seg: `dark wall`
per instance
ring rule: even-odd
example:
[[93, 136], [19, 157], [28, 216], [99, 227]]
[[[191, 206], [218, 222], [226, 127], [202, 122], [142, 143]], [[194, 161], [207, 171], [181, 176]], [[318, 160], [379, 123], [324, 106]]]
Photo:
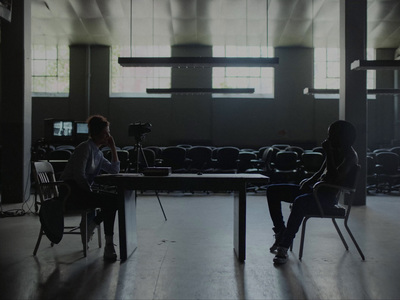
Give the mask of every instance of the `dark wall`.
[[[89, 114], [100, 113], [106, 115], [111, 122], [111, 132], [120, 146], [134, 144], [134, 139], [128, 136], [128, 124], [137, 121], [153, 123], [152, 132], [145, 137], [144, 145], [170, 145], [181, 143], [223, 145], [235, 145], [241, 147], [254, 147], [279, 143], [303, 144], [310, 147], [318, 144], [325, 139], [328, 125], [338, 118], [338, 99], [316, 99], [312, 96], [303, 95], [303, 88], [312, 86], [312, 70], [313, 50], [309, 48], [275, 48], [275, 54], [280, 60], [280, 64], [275, 69], [275, 99], [227, 98], [213, 98], [209, 95], [174, 95], [169, 98], [109, 98], [109, 65], [110, 55], [108, 47], [94, 46], [73, 46], [71, 50], [71, 87], [69, 99], [49, 98], [33, 98], [32, 136], [34, 140], [43, 136], [43, 119], [51, 117], [84, 120]], [[369, 102], [370, 142], [374, 144], [385, 143], [393, 138], [393, 97], [381, 101]], [[172, 87], [209, 87], [211, 83], [211, 69], [193, 70], [172, 69]], [[171, 55], [190, 56], [211, 55], [211, 47], [173, 47]], [[391, 79], [384, 77], [385, 82]], [[388, 118], [389, 110], [392, 116]]]

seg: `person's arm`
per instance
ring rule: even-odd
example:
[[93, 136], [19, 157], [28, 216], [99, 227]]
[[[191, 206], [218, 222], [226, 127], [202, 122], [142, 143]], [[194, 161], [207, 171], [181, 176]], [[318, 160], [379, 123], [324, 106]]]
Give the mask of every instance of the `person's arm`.
[[112, 174], [116, 174], [120, 172], [120, 163], [117, 152], [115, 142], [112, 136], [108, 137], [108, 142], [107, 146], [109, 146], [111, 153], [111, 162], [104, 158], [103, 159], [102, 169], [107, 172]]
[[322, 146], [323, 146], [327, 156], [326, 163], [327, 161], [327, 172], [324, 181], [334, 184], [343, 185], [347, 179], [347, 175], [355, 164], [358, 164], [358, 158], [357, 154], [352, 147], [344, 150], [343, 154], [343, 158], [342, 162], [338, 165], [335, 163], [334, 156], [334, 149], [332, 148], [331, 144], [328, 140], [323, 142]]
[[300, 190], [304, 191], [305, 192], [310, 189], [311, 189], [314, 184], [319, 181], [324, 172], [326, 168], [326, 158], [325, 160], [318, 171], [315, 173], [309, 178], [303, 179], [300, 183]]

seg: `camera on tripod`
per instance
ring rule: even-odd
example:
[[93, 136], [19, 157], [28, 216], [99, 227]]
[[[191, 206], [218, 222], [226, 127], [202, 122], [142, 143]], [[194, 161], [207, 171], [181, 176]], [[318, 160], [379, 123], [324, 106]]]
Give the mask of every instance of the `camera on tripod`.
[[136, 140], [137, 142], [141, 142], [144, 138], [147, 133], [151, 132], [151, 130], [152, 124], [148, 123], [149, 122], [144, 123], [138, 122], [134, 122], [136, 123], [132, 123], [129, 125], [128, 132], [129, 136], [133, 136]]

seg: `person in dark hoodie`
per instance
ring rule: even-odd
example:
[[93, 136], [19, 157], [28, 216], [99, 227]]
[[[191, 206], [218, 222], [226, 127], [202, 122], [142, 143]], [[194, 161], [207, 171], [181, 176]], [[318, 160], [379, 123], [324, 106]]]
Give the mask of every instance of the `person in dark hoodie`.
[[[273, 260], [275, 264], [283, 264], [287, 262], [288, 258], [288, 249], [292, 243], [294, 238], [300, 227], [305, 215], [310, 214], [318, 213], [318, 207], [313, 194], [313, 185], [321, 181], [332, 184], [339, 185], [346, 185], [350, 173], [354, 166], [358, 164], [358, 155], [352, 146], [356, 137], [356, 131], [353, 125], [347, 121], [339, 120], [330, 125], [328, 129], [328, 137], [322, 144], [326, 157], [324, 162], [319, 171], [309, 178], [302, 181], [298, 185], [294, 184], [274, 184], [269, 186], [266, 193], [269, 210], [274, 227], [275, 241], [269, 251], [277, 254]], [[336, 204], [336, 191], [328, 190], [324, 190], [323, 199], [321, 205], [323, 209], [328, 209]], [[282, 214], [281, 201], [293, 203], [290, 215], [287, 222], [286, 227]]]

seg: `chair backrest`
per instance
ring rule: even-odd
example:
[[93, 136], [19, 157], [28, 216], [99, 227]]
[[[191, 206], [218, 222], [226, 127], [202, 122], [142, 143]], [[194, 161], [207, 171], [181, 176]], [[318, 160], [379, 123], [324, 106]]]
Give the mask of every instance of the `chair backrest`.
[[187, 157], [191, 160], [190, 164], [190, 168], [193, 169], [198, 169], [202, 170], [206, 168], [211, 164], [212, 150], [210, 147], [204, 146], [195, 146], [187, 150]]
[[284, 150], [290, 146], [289, 144], [273, 144], [272, 147], [279, 148], [277, 149]]
[[149, 149], [153, 151], [155, 155], [155, 159], [157, 159], [161, 158], [162, 148], [157, 146], [148, 146], [143, 149]]
[[283, 171], [296, 170], [298, 167], [298, 156], [296, 152], [292, 151], [288, 151], [284, 150], [285, 151], [280, 151], [276, 153], [275, 162], [275, 169], [278, 170]]
[[58, 150], [51, 151], [48, 155], [48, 159], [51, 160], [69, 160], [72, 154], [70, 150], [62, 149]]
[[253, 161], [257, 159], [257, 157], [256, 153], [252, 152], [241, 152], [243, 151], [239, 152], [238, 163], [238, 171], [239, 173], [244, 172], [248, 169], [250, 169], [254, 167]]
[[324, 157], [322, 153], [320, 152], [306, 152], [302, 154], [301, 159], [303, 170], [308, 173], [313, 173], [318, 171], [321, 167], [324, 161]]
[[263, 159], [262, 158], [265, 152], [269, 147], [270, 149], [270, 146], [264, 146], [260, 148], [259, 148], [257, 156], [259, 159]]
[[262, 158], [265, 164], [265, 171], [270, 172], [274, 169], [274, 164], [276, 156], [276, 154], [280, 151], [279, 148], [276, 148], [271, 146], [264, 151]]
[[163, 149], [162, 154], [163, 166], [170, 167], [174, 170], [178, 169], [185, 168], [186, 154], [186, 149], [181, 147], [174, 146], [170, 146]]
[[239, 148], [235, 147], [227, 146], [226, 147], [222, 147], [218, 148], [217, 153], [217, 168], [225, 170], [230, 169], [236, 169], [237, 167], [237, 163], [239, 156]]
[[398, 173], [399, 161], [399, 157], [396, 153], [387, 151], [384, 151], [376, 153], [375, 159], [376, 163], [379, 167], [380, 173], [388, 175], [392, 175]]
[[43, 161], [38, 162], [33, 162], [34, 166], [33, 170], [34, 172], [34, 177], [38, 191], [41, 203], [59, 197], [59, 191], [57, 185], [52, 185], [48, 184], [56, 181], [54, 170], [52, 166], [49, 162]]
[[71, 145], [60, 145], [56, 147], [55, 150], [70, 150], [68, 151], [73, 152], [75, 150], [75, 146]]
[[69, 195], [70, 191], [66, 184], [65, 186], [67, 190], [65, 194], [63, 194], [63, 198], [60, 197], [59, 186], [64, 183], [56, 181], [52, 165], [48, 162], [44, 161], [34, 162], [33, 170], [40, 200], [39, 204], [41, 205], [39, 215], [42, 229], [51, 242], [57, 244], [61, 241], [64, 231], [64, 222], [65, 200]]
[[400, 156], [400, 147], [398, 146], [391, 148], [390, 151], [391, 152], [395, 153]]
[[286, 148], [285, 151], [293, 151], [297, 153], [298, 154], [298, 158], [301, 158], [302, 154], [306, 151], [301, 147], [297, 146], [290, 146]]

